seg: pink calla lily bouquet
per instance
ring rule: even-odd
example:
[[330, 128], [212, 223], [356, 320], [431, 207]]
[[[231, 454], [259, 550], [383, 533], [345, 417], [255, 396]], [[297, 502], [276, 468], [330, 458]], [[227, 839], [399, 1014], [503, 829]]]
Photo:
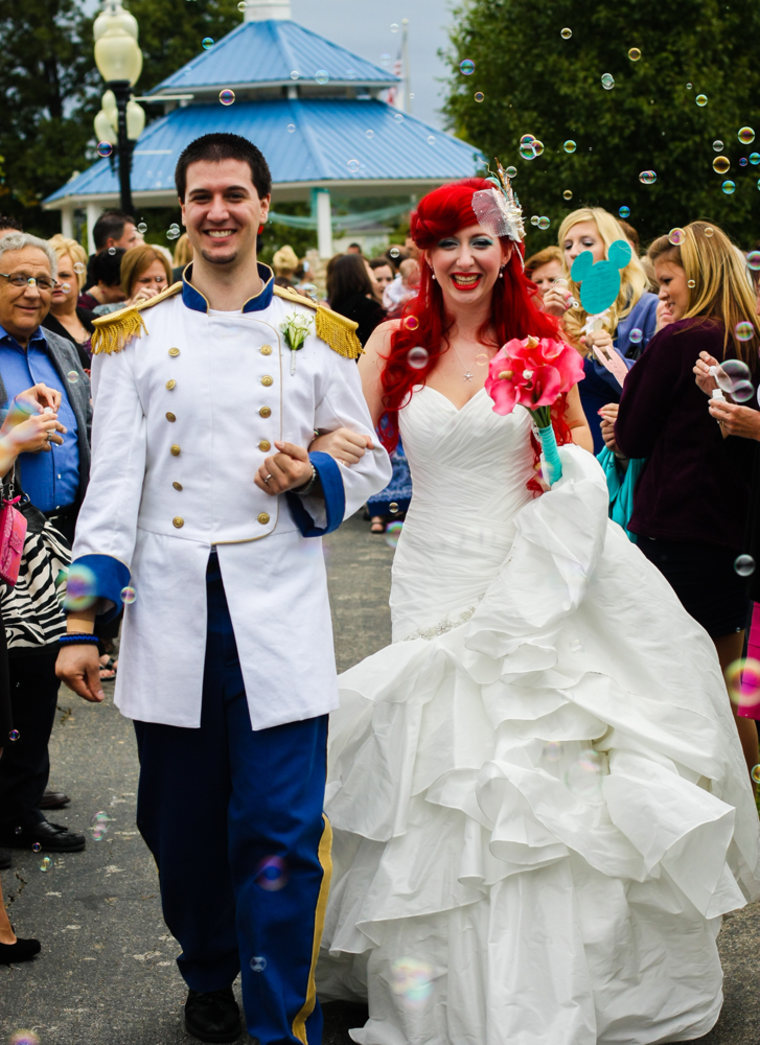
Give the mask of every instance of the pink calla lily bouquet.
[[511, 339], [491, 359], [485, 386], [494, 404], [494, 411], [503, 415], [511, 413], [517, 404], [526, 407], [537, 426], [547, 467], [546, 478], [552, 483], [561, 478], [562, 470], [555, 437], [551, 422], [551, 407], [560, 396], [567, 393], [584, 376], [582, 358], [572, 346], [558, 339], [530, 337], [523, 339]]

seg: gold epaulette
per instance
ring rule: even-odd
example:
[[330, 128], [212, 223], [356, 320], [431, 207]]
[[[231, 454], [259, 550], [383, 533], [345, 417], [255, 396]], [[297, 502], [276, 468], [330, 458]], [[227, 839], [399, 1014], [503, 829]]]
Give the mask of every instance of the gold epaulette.
[[355, 332], [358, 326], [356, 322], [334, 311], [324, 304], [315, 302], [308, 297], [298, 294], [294, 289], [274, 285], [274, 294], [290, 302], [307, 307], [316, 312], [315, 319], [316, 335], [344, 358], [357, 359], [363, 353], [363, 348]]
[[109, 354], [120, 351], [135, 337], [139, 338], [146, 328], [140, 312], [155, 305], [164, 300], [177, 294], [182, 289], [182, 282], [177, 282], [154, 297], [94, 319], [94, 329], [91, 342], [93, 354]]

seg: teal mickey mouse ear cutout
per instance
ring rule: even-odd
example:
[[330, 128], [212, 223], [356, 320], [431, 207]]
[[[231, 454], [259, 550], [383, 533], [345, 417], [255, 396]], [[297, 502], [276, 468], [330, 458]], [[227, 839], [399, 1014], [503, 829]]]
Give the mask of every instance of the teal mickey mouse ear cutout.
[[607, 259], [594, 263], [591, 251], [583, 251], [574, 261], [571, 268], [571, 277], [577, 283], [581, 284], [580, 297], [582, 307], [590, 316], [603, 312], [613, 304], [620, 291], [621, 276], [620, 272], [630, 261], [632, 254], [631, 245], [626, 240], [617, 240], [610, 245]]

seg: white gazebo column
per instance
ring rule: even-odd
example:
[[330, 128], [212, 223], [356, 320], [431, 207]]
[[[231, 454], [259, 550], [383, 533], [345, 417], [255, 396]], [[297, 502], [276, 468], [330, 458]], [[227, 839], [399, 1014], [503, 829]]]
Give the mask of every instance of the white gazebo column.
[[90, 254], [95, 253], [95, 248], [93, 236], [93, 228], [103, 208], [96, 203], [88, 203], [86, 206], [86, 216], [87, 232], [88, 250]]
[[311, 202], [312, 216], [316, 216], [317, 224], [317, 247], [321, 258], [330, 258], [333, 253], [331, 219], [331, 202], [329, 189], [313, 188], [311, 192]]
[[74, 209], [73, 205], [63, 206], [61, 213], [61, 232], [64, 237], [70, 239], [74, 238]]

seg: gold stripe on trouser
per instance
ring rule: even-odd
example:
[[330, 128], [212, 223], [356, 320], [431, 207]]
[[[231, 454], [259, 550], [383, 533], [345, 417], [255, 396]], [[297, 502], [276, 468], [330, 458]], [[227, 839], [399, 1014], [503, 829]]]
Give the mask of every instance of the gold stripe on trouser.
[[293, 1036], [304, 1045], [309, 1045], [306, 1030], [306, 1021], [313, 1011], [316, 1003], [316, 994], [315, 971], [323, 930], [332, 869], [331, 852], [332, 832], [330, 822], [323, 812], [324, 828], [318, 851], [318, 858], [323, 870], [323, 877], [316, 906], [312, 954], [307, 984], [307, 991], [304, 1003], [294, 1020], [292, 1026]]

